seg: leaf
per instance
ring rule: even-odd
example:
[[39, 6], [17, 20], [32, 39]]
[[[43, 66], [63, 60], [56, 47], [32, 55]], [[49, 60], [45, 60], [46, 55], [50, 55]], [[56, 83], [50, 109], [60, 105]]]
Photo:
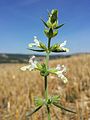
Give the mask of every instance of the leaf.
[[53, 29], [58, 29], [62, 27], [64, 24], [62, 24], [58, 26]]
[[66, 108], [63, 106], [59, 104], [55, 103], [52, 104], [55, 105], [57, 107], [69, 112], [77, 114], [76, 113], [76, 112]]
[[66, 52], [66, 50], [61, 49], [63, 50], [57, 49], [55, 50], [53, 50], [51, 51], [57, 53], [62, 52]]
[[46, 27], [49, 28], [46, 22], [41, 18], [41, 20]]
[[38, 50], [27, 48], [30, 50], [38, 52], [44, 52], [46, 50]]
[[36, 108], [36, 109], [31, 112], [27, 112], [26, 115], [26, 117], [29, 117], [36, 112], [42, 107], [42, 105]]

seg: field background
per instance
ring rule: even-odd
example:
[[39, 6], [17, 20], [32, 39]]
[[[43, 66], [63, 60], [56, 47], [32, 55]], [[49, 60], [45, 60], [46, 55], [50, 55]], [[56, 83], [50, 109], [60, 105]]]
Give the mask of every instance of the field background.
[[[40, 75], [38, 71], [28, 72], [29, 71], [24, 72], [20, 71], [20, 67], [21, 67], [26, 64], [21, 63], [23, 64], [14, 63], [10, 64], [6, 63], [8, 64], [0, 64], [0, 120], [47, 120], [47, 115], [44, 107], [36, 113], [29, 119], [26, 119], [25, 116], [26, 112], [30, 110], [31, 111], [35, 108], [34, 101], [34, 97], [38, 96], [43, 97], [44, 95], [43, 91], [44, 89], [44, 81]], [[56, 59], [54, 60], [50, 60], [50, 66], [54, 67], [58, 64], [63, 64], [67, 67], [67, 71], [66, 76], [67, 77], [69, 82], [66, 85], [60, 80], [55, 76], [50, 75], [48, 80], [49, 86], [49, 94], [52, 95], [57, 95], [57, 94], [61, 96], [61, 103], [68, 108], [74, 111], [78, 111], [76, 115], [71, 113], [66, 112], [56, 108], [56, 107], [51, 106], [51, 112], [52, 120], [90, 120], [90, 54], [83, 54], [81, 55], [71, 56], [67, 58]]]

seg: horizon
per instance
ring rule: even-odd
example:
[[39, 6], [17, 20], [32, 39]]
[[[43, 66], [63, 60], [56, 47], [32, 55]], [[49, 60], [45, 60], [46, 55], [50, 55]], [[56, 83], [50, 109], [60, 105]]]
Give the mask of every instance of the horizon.
[[[56, 37], [52, 40], [52, 44], [54, 44], [56, 42], [62, 43], [65, 40], [67, 40], [67, 44], [66, 47], [69, 48], [70, 48], [70, 52], [66, 54], [80, 53], [90, 53], [90, 12], [89, 14], [90, 9], [89, 4], [90, 6], [90, 2], [89, 0], [83, 1], [79, 0], [61, 1], [62, 0], [56, 1], [51, 1], [45, 0], [47, 1], [37, 0], [25, 0], [27, 1], [21, 0], [17, 0], [12, 2], [11, 0], [2, 0], [4, 1], [0, 1], [0, 28], [1, 26], [0, 33], [0, 53], [14, 53], [21, 54], [33, 54], [35, 53], [28, 50], [27, 51], [27, 47], [30, 42], [33, 42], [33, 36], [37, 36], [42, 42], [46, 43], [46, 38], [44, 34], [43, 35], [44, 26], [41, 20], [40, 21], [41, 16], [46, 22], [47, 20], [47, 10], [51, 11], [51, 10], [55, 8], [58, 9], [59, 13], [58, 15], [59, 20], [59, 24], [65, 23], [65, 24], [59, 31], [59, 33], [57, 37]], [[66, 53], [64, 53], [65, 56]], [[41, 53], [36, 53], [39, 54]]]

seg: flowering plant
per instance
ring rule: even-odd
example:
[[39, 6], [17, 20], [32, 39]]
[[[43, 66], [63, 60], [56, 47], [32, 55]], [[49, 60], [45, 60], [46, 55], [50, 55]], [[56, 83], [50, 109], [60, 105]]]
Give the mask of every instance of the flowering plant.
[[[49, 59], [50, 53], [54, 52], [55, 53], [64, 52], [68, 52], [69, 50], [70, 49], [63, 47], [66, 45], [66, 41], [62, 42], [64, 43], [58, 44], [58, 43], [51, 46], [51, 39], [57, 35], [58, 33], [58, 29], [62, 27], [65, 24], [58, 25], [58, 10], [55, 9], [51, 11], [51, 14], [49, 11], [48, 21], [46, 22], [42, 19], [41, 19], [45, 27], [44, 32], [46, 36], [48, 39], [48, 44], [46, 45], [39, 40], [38, 40], [36, 36], [34, 36], [34, 42], [29, 44], [29, 46], [28, 44], [29, 50], [30, 50], [38, 52], [46, 52], [46, 56], [45, 63], [41, 64], [37, 61], [35, 60], [35, 56], [32, 56], [29, 61], [29, 65], [27, 65], [21, 68], [22, 71], [30, 70], [28, 71], [39, 70], [41, 75], [42, 77], [43, 75], [45, 82], [45, 95], [44, 99], [40, 98], [35, 99], [36, 107], [36, 109], [31, 112], [28, 112], [26, 116], [29, 117], [34, 113], [37, 111], [44, 105], [46, 106], [48, 115], [48, 120], [51, 120], [50, 111], [50, 105], [52, 104], [61, 109], [65, 110], [69, 112], [75, 113], [77, 113], [73, 111], [66, 108], [57, 102], [60, 100], [60, 97], [56, 95], [54, 96], [49, 97], [48, 94], [48, 78], [49, 74], [53, 74], [58, 76], [57, 77], [61, 79], [65, 84], [66, 82], [67, 84], [68, 80], [64, 74], [66, 71], [66, 67], [64, 65], [60, 65], [60, 64], [55, 67], [57, 68], [50, 68], [48, 63], [49, 61]], [[35, 47], [39, 49], [35, 49], [32, 47]]]

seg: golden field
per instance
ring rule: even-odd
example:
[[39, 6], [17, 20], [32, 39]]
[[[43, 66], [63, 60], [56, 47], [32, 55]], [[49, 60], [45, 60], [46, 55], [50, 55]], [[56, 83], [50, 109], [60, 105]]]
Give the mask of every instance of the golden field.
[[[47, 120], [47, 115], [44, 107], [36, 113], [29, 118], [31, 119], [26, 119], [25, 114], [26, 116], [26, 112], [30, 110], [31, 111], [35, 108], [34, 101], [34, 97], [38, 96], [43, 97], [44, 97], [44, 81], [39, 72], [35, 71], [29, 72], [28, 71], [24, 72], [19, 69], [25, 64], [0, 64], [0, 120]], [[61, 96], [61, 100], [60, 102], [66, 107], [72, 110], [77, 112], [77, 114], [69, 113], [56, 108], [57, 107], [51, 106], [51, 112], [52, 120], [90, 120], [90, 54], [84, 54], [82, 55], [74, 56], [67, 58], [62, 59], [50, 60], [50, 66], [54, 67], [58, 64], [64, 64], [67, 68], [67, 73], [64, 75], [68, 78], [68, 82], [69, 83], [65, 84], [55, 76], [49, 76], [48, 80], [49, 94], [52, 95], [59, 95]]]

